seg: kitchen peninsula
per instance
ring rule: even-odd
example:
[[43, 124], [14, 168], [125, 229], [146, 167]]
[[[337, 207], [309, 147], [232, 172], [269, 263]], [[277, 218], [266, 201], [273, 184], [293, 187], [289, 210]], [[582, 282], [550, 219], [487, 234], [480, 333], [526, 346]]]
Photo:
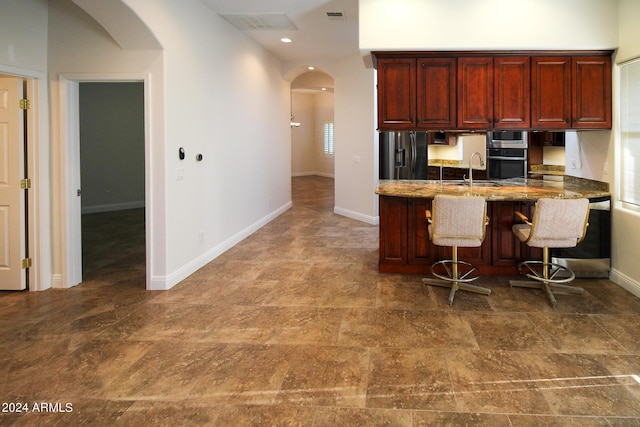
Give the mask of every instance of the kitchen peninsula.
[[439, 194], [464, 195], [475, 195], [485, 197], [487, 201], [487, 214], [490, 220], [483, 245], [477, 248], [459, 248], [459, 257], [477, 266], [484, 275], [494, 274], [505, 275], [518, 274], [517, 266], [522, 260], [541, 257], [538, 249], [532, 249], [523, 244], [513, 235], [511, 228], [516, 219], [514, 212], [520, 211], [531, 217], [536, 200], [543, 197], [566, 198], [587, 198], [593, 202], [610, 198], [608, 183], [568, 176], [555, 180], [514, 178], [494, 181], [475, 181], [472, 187], [459, 180], [448, 181], [430, 180], [381, 180], [376, 191], [379, 196], [380, 228], [379, 272], [414, 274], [430, 274], [430, 267], [433, 262], [450, 257], [450, 248], [434, 246], [428, 237], [425, 211], [430, 209], [433, 198]]

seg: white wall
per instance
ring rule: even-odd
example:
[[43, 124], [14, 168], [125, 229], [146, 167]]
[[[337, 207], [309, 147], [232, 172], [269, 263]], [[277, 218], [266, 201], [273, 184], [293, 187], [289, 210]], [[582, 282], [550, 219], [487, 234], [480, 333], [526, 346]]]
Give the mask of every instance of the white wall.
[[619, 63], [638, 57], [640, 54], [640, 25], [638, 25], [638, 18], [640, 15], [640, 3], [636, 0], [618, 0], [619, 48], [616, 55], [616, 62]]
[[359, 0], [359, 45], [363, 54], [375, 50], [462, 50], [485, 49], [604, 49], [617, 47], [617, 2], [610, 0], [449, 0]]
[[80, 161], [81, 165], [82, 213], [103, 212], [145, 207], [145, 143], [144, 120], [144, 85], [139, 82], [120, 82], [98, 83], [80, 83], [79, 97], [80, 113]]
[[315, 111], [315, 97], [312, 93], [292, 91], [292, 111], [296, 122], [302, 123], [300, 127], [291, 127], [291, 157], [292, 161], [291, 168], [291, 176], [311, 175], [315, 174], [315, 160], [314, 147], [316, 130]]
[[[612, 183], [608, 172], [609, 166], [609, 154], [613, 145], [611, 131], [607, 130], [600, 131], [589, 131], [565, 132], [565, 152], [564, 160], [565, 172], [569, 175]], [[547, 154], [547, 150], [553, 147], [545, 147], [545, 157]], [[545, 163], [552, 164], [550, 161]]]
[[[290, 85], [282, 79], [278, 60], [197, 0], [180, 1], [162, 0], [151, 2], [135, 0], [125, 0], [157, 37], [165, 51], [165, 87], [166, 179], [166, 278], [159, 277], [157, 287], [172, 286], [252, 232], [291, 204], [290, 171]], [[184, 146], [188, 157], [182, 163], [176, 154], [179, 146]], [[177, 169], [184, 170], [184, 179], [176, 180]], [[199, 152], [205, 157], [201, 163], [194, 159]]]
[[48, 0], [2, 0], [0, 4], [0, 64], [3, 64], [20, 68], [45, 72], [47, 68], [47, 56]]
[[334, 211], [339, 214], [373, 224], [378, 223], [378, 200], [375, 194], [378, 172], [378, 135], [376, 131], [375, 108], [374, 72], [370, 69], [365, 69], [362, 59], [359, 55], [353, 55], [333, 64], [331, 73], [335, 81], [334, 137], [335, 141], [335, 204]]

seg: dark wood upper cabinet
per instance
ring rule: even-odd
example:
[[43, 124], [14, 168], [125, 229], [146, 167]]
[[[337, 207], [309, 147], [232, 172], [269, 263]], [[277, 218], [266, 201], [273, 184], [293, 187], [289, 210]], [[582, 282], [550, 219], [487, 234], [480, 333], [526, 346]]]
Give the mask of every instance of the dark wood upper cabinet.
[[611, 58], [598, 56], [590, 57], [572, 57], [572, 109], [573, 113], [572, 122], [572, 128], [611, 128], [612, 123], [611, 96]]
[[416, 58], [378, 58], [378, 125], [380, 130], [393, 130], [412, 129], [416, 127], [415, 119], [416, 115]]
[[571, 57], [533, 57], [531, 69], [531, 95], [532, 127], [540, 129], [563, 129], [571, 127]]
[[496, 129], [521, 129], [530, 127], [530, 57], [496, 57], [494, 61], [494, 118], [493, 127]]
[[417, 126], [421, 128], [444, 130], [456, 128], [456, 58], [417, 58]]
[[612, 110], [611, 51], [480, 51], [472, 52], [374, 52], [378, 74], [378, 130], [468, 130], [517, 129], [545, 130], [582, 129], [609, 129], [612, 124]]
[[488, 129], [493, 127], [493, 57], [458, 57], [457, 110], [457, 123], [459, 129]]

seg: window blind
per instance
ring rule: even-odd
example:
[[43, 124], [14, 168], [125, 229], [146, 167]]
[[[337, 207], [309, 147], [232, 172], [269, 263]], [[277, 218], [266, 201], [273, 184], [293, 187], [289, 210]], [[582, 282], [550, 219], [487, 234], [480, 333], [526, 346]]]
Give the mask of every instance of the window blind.
[[620, 118], [621, 132], [620, 175], [621, 184], [619, 197], [621, 202], [640, 208], [640, 58], [621, 65], [621, 114]]
[[333, 155], [334, 153], [333, 125], [333, 122], [325, 122], [323, 126], [324, 154], [327, 155]]

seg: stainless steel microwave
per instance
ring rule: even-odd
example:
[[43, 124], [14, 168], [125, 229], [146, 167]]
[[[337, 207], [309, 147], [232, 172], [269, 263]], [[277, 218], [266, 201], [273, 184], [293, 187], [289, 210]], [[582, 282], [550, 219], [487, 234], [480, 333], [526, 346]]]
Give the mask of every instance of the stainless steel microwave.
[[486, 133], [487, 148], [509, 148], [526, 149], [528, 146], [528, 135], [527, 131], [490, 131]]

